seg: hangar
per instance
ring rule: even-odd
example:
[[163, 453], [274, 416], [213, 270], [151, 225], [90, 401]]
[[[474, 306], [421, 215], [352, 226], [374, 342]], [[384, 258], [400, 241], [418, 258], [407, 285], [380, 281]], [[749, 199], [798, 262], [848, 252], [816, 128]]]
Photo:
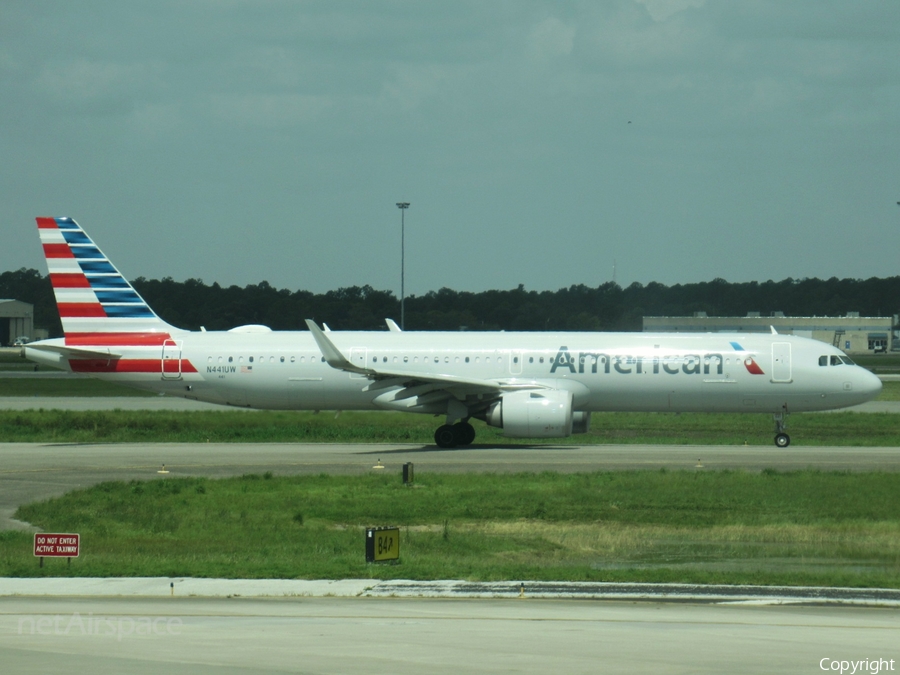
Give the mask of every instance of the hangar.
[[18, 337], [27, 337], [34, 340], [33, 309], [32, 304], [10, 299], [0, 299], [0, 346], [11, 345]]
[[643, 317], [643, 331], [648, 332], [730, 332], [769, 333], [772, 326], [780, 334], [790, 334], [819, 340], [833, 345], [848, 353], [867, 354], [886, 352], [891, 347], [891, 336], [896, 317], [861, 317], [856, 311], [841, 317], [787, 317], [781, 312], [775, 312], [770, 316], [761, 316], [759, 312], [750, 312], [746, 317], [710, 317], [704, 312], [697, 312], [691, 317]]

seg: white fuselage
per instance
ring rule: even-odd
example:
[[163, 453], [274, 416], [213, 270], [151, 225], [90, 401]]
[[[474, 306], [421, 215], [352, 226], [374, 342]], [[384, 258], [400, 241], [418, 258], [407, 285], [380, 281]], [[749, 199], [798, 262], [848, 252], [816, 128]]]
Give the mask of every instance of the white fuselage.
[[[848, 361], [841, 351], [822, 342], [787, 335], [745, 334], [437, 332], [330, 332], [326, 335], [352, 365], [396, 374], [377, 387], [365, 375], [341, 371], [328, 364], [310, 332], [249, 332], [187, 332], [175, 334], [166, 346], [116, 347], [122, 358], [81, 360], [55, 359], [51, 363], [131, 386], [202, 401], [242, 407], [293, 410], [362, 410], [387, 409], [434, 413], [427, 400], [428, 389], [397, 402], [388, 394], [403, 387], [403, 373], [486, 381], [505, 386], [536, 384], [552, 389], [572, 391], [575, 411], [620, 411], [795, 412], [845, 408], [874, 398], [882, 387], [877, 377]], [[26, 348], [27, 357], [40, 362], [51, 362], [46, 352]]]

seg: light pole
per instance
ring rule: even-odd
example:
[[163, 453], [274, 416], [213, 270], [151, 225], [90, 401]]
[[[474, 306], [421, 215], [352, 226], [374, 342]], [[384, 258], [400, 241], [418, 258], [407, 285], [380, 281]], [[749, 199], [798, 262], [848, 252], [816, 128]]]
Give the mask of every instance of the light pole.
[[410, 202], [399, 202], [395, 205], [401, 210], [401, 320], [400, 324], [401, 330], [405, 330], [405, 210], [409, 208]]

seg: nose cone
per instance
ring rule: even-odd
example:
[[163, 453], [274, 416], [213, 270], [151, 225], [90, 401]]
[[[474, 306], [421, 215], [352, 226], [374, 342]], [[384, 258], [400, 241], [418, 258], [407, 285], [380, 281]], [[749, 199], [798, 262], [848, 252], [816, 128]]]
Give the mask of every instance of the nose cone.
[[866, 401], [872, 400], [880, 394], [883, 386], [880, 378], [864, 368], [858, 367], [859, 372], [854, 383], [854, 392], [860, 396], [861, 400]]

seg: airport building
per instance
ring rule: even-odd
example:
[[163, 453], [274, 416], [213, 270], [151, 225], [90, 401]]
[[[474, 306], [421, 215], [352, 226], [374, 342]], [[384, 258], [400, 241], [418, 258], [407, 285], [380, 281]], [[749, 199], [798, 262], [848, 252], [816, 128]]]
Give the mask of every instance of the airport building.
[[33, 320], [33, 305], [28, 303], [10, 299], [0, 299], [0, 346], [10, 346], [17, 338], [26, 337], [33, 340], [35, 338]]
[[693, 317], [643, 317], [643, 328], [644, 332], [725, 332], [768, 333], [773, 326], [778, 333], [794, 335], [815, 339], [831, 344], [850, 354], [871, 354], [885, 352], [890, 349], [893, 326], [896, 322], [896, 317], [862, 317], [852, 312], [843, 317], [789, 317], [778, 311], [771, 316], [761, 316], [759, 312], [750, 312], [746, 317], [708, 317], [705, 312], [697, 312]]

